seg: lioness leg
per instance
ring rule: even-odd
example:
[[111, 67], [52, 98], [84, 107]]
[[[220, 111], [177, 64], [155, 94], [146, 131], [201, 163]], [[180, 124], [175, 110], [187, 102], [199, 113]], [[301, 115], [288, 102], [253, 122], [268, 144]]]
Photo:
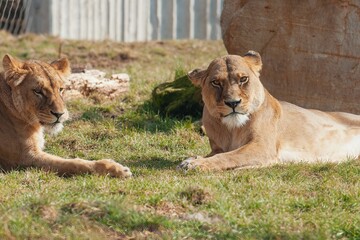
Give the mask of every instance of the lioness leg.
[[256, 144], [247, 144], [241, 148], [228, 152], [217, 154], [210, 157], [199, 157], [188, 159], [182, 162], [179, 166], [179, 168], [187, 170], [197, 168], [195, 169], [208, 170], [223, 170], [243, 168], [247, 168], [267, 166], [273, 164], [277, 162], [276, 154], [272, 151], [264, 152], [265, 147], [261, 147]]
[[56, 172], [60, 175], [69, 175], [91, 173], [95, 173], [101, 175], [108, 175], [114, 177], [130, 177], [132, 174], [129, 169], [114, 161], [110, 159], [106, 159], [95, 161], [84, 160], [79, 158], [73, 159], [66, 159], [43, 152], [42, 152], [28, 156], [28, 159], [32, 159], [29, 161], [25, 161], [27, 166], [33, 166], [39, 168]]

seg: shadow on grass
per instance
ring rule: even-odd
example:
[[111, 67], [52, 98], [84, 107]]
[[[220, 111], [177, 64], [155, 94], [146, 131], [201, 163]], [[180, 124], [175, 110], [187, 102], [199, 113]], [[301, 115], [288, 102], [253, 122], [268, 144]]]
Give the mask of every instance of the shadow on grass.
[[[75, 122], [80, 120], [97, 124], [102, 121], [115, 121], [118, 128], [123, 129], [133, 129], [137, 131], [144, 131], [153, 133], [160, 132], [168, 132], [172, 130], [176, 126], [178, 126], [185, 122], [193, 121], [192, 117], [188, 116], [180, 117], [172, 117], [161, 115], [151, 100], [147, 100], [142, 104], [134, 107], [134, 108], [125, 110], [115, 105], [111, 106], [97, 104], [92, 106], [87, 106], [84, 111], [76, 114], [71, 119], [66, 122], [69, 123]], [[193, 120], [197, 120], [196, 118]]]
[[176, 161], [176, 162], [161, 158], [154, 157], [146, 160], [139, 160], [130, 164], [128, 164], [130, 168], [131, 167], [139, 167], [149, 169], [155, 169], [159, 170], [166, 169], [176, 169], [176, 168], [181, 161]]
[[142, 104], [133, 112], [129, 114], [125, 114], [125, 118], [121, 118], [121, 120], [133, 127], [151, 132], [155, 132], [159, 131], [163, 132], [167, 132], [180, 123], [184, 121], [193, 121], [201, 118], [203, 107], [200, 88], [195, 87], [188, 78], [184, 69], [178, 68], [175, 73], [175, 80], [171, 82], [166, 82], [159, 85], [154, 88], [150, 99]]
[[188, 115], [181, 117], [171, 117], [162, 115], [156, 108], [151, 100], [147, 100], [143, 105], [138, 106], [136, 110], [127, 112], [117, 118], [117, 121], [119, 121], [119, 126], [122, 128], [133, 128], [139, 131], [145, 131], [153, 133], [160, 132], [168, 132], [178, 126], [189, 126], [192, 122], [197, 121], [201, 118]]
[[[61, 212], [65, 215], [83, 216], [87, 219], [98, 222], [113, 229], [114, 228], [118, 231], [126, 233], [130, 233], [134, 231], [141, 232], [148, 232], [160, 234], [162, 230], [171, 228], [171, 222], [162, 216], [146, 213], [139, 212], [134, 210], [128, 209], [115, 203], [95, 201], [80, 201], [76, 202], [72, 202], [65, 204], [61, 207]], [[122, 237], [115, 239], [125, 239], [123, 235], [119, 235]]]

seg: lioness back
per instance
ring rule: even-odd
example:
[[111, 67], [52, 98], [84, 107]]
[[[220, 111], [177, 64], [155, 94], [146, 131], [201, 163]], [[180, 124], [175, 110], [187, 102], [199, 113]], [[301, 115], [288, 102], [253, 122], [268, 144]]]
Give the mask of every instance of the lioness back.
[[305, 109], [286, 102], [281, 102], [283, 113], [280, 123], [280, 139], [281, 149], [279, 156], [280, 161], [303, 161], [312, 162], [316, 161], [337, 162], [348, 160], [348, 158], [355, 158], [360, 155], [360, 116], [353, 114], [338, 112], [324, 112], [317, 110], [309, 109]]

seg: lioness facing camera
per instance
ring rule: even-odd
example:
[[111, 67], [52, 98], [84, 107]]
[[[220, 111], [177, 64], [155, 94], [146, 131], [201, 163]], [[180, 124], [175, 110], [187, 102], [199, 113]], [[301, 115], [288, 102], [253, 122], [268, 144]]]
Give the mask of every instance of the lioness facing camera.
[[202, 121], [209, 139], [212, 151], [205, 157], [190, 158], [182, 162], [179, 167], [185, 169], [199, 168], [205, 170], [220, 170], [264, 166], [284, 162], [338, 162], [359, 157], [360, 153], [360, 116], [348, 113], [334, 112], [324, 112], [316, 110], [308, 110], [286, 102], [280, 102], [270, 95], [259, 80], [259, 72], [262, 67], [261, 56], [256, 52], [250, 51], [243, 56], [229, 55], [213, 60], [206, 70], [194, 70], [188, 74], [193, 83], [201, 87], [204, 105]]
[[24, 62], [17, 60], [9, 55], [5, 55], [3, 59], [3, 65], [4, 71], [0, 75], [0, 168], [4, 170], [9, 170], [18, 167], [35, 167], [47, 170], [55, 171], [61, 175], [66, 175], [88, 173], [94, 173], [116, 177], [126, 177], [131, 176], [130, 170], [110, 159], [105, 159], [97, 161], [91, 161], [80, 159], [66, 159], [43, 152], [44, 142], [43, 132], [56, 133], [62, 129], [63, 123], [68, 117], [68, 112], [62, 99], [63, 87], [63, 77], [70, 73], [70, 64], [66, 58], [59, 59], [50, 64], [33, 60]]

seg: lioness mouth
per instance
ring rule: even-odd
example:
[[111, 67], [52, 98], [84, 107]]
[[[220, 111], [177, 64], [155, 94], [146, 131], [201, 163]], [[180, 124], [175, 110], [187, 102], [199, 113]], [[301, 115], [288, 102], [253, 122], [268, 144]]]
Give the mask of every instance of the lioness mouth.
[[245, 115], [245, 113], [242, 113], [234, 111], [224, 116], [224, 118], [232, 115], [237, 115], [237, 114], [241, 115]]

